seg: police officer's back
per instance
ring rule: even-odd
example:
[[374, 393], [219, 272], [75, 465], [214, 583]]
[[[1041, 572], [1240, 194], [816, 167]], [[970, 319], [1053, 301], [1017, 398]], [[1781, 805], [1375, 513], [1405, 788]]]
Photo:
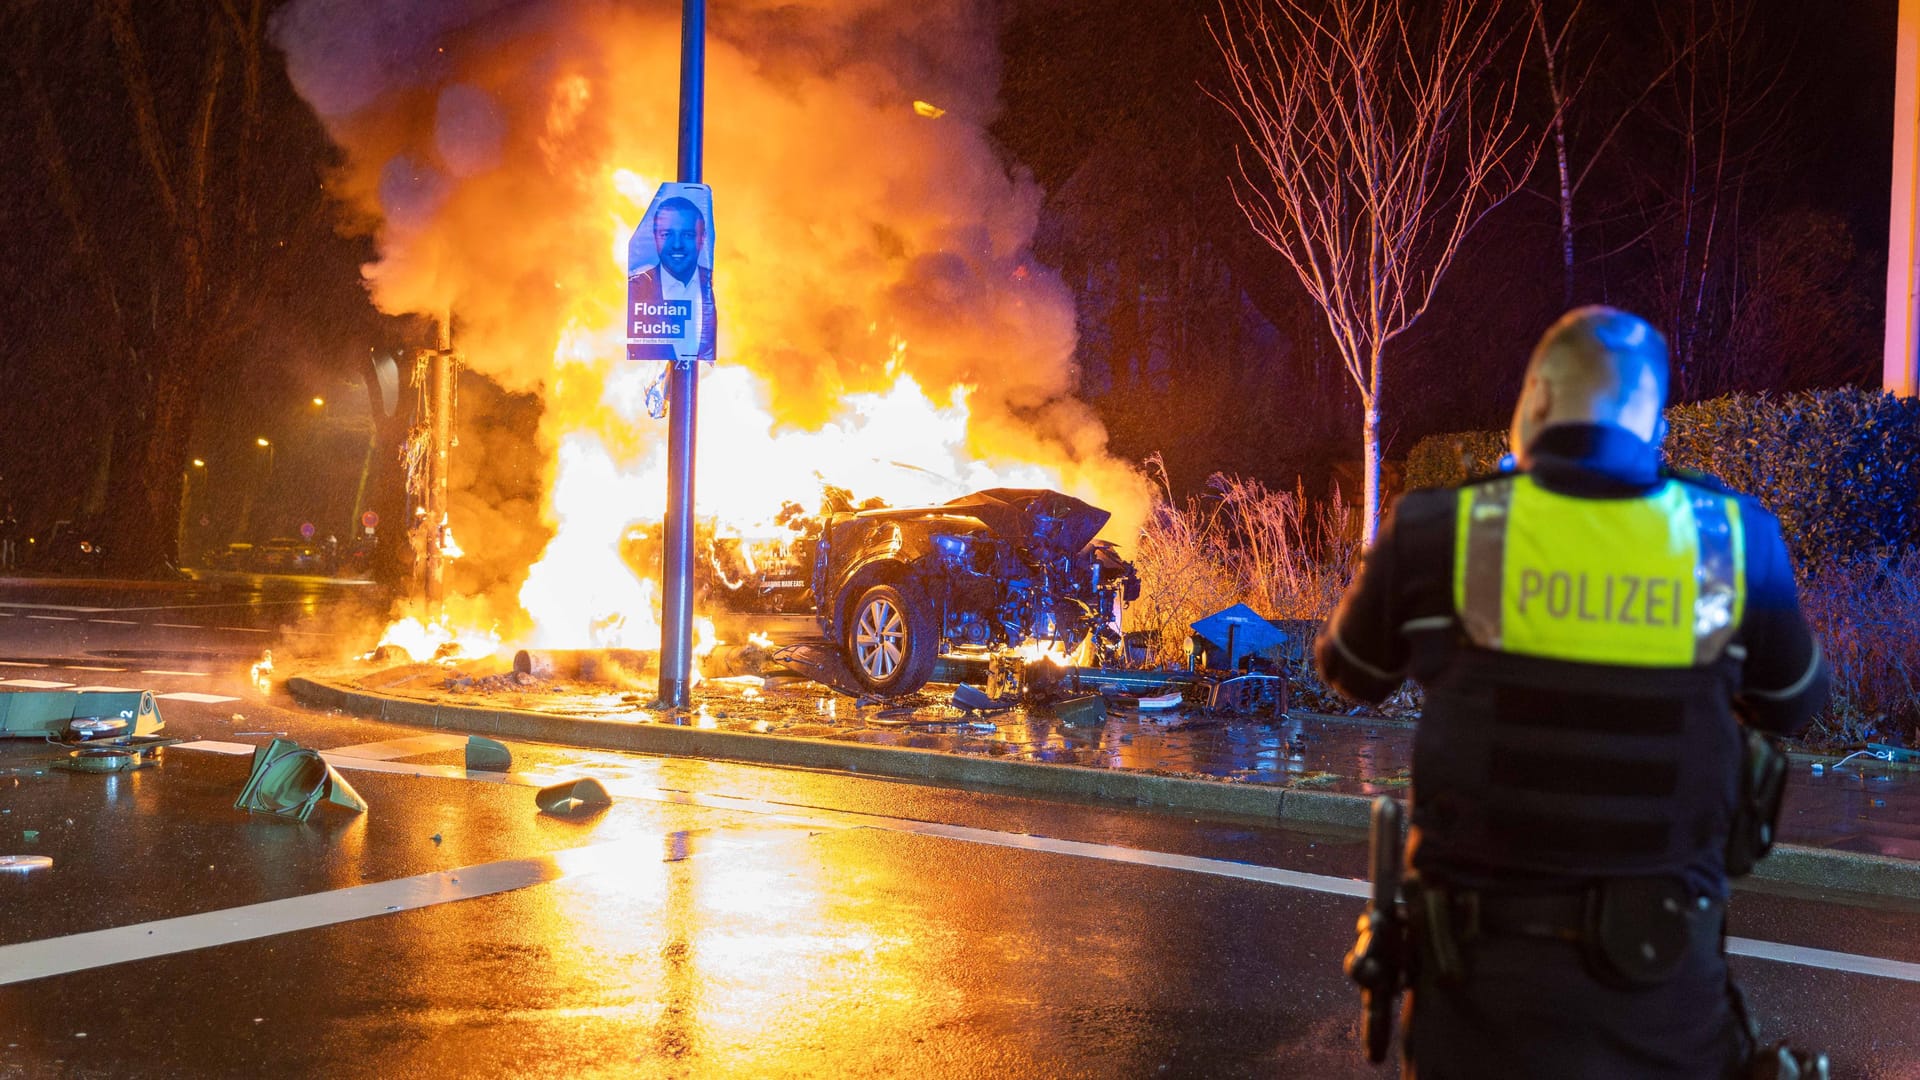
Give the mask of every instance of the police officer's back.
[[1576, 309], [1549, 330], [1532, 358], [1511, 434], [1520, 470], [1448, 490], [1409, 492], [1382, 528], [1359, 577], [1317, 645], [1321, 673], [1350, 697], [1377, 702], [1412, 676], [1428, 693], [1414, 748], [1409, 904], [1417, 942], [1404, 1056], [1419, 1077], [1704, 1077], [1736, 1074], [1748, 1043], [1722, 955], [1727, 843], [1741, 799], [1742, 719], [1767, 733], [1797, 731], [1826, 697], [1826, 671], [1799, 608], [1779, 525], [1761, 506], [1706, 479], [1663, 472], [1658, 453], [1668, 375], [1665, 342], [1645, 321], [1611, 308]]

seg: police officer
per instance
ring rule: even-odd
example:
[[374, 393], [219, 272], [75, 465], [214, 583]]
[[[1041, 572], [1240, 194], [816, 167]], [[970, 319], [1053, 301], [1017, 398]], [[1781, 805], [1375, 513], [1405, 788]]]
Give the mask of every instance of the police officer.
[[1426, 708], [1415, 734], [1407, 899], [1414, 940], [1403, 1062], [1409, 1077], [1737, 1077], [1755, 1049], [1722, 952], [1728, 841], [1742, 797], [1743, 723], [1766, 733], [1794, 733], [1824, 701], [1829, 679], [1803, 616], [1777, 521], [1756, 503], [1707, 479], [1661, 469], [1668, 367], [1665, 339], [1640, 317], [1598, 305], [1570, 311], [1548, 331], [1532, 355], [1510, 433], [1518, 471], [1403, 497], [1366, 556], [1362, 572], [1316, 645], [1321, 672], [1347, 696], [1378, 703], [1410, 676], [1426, 689]]

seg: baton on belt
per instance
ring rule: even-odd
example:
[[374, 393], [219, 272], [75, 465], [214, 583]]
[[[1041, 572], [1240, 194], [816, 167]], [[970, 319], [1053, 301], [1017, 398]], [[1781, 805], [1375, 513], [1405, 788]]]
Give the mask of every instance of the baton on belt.
[[1372, 895], [1357, 924], [1357, 940], [1344, 961], [1344, 971], [1361, 989], [1363, 1007], [1362, 1030], [1369, 1061], [1377, 1063], [1384, 1060], [1391, 1040], [1393, 1012], [1402, 983], [1406, 925], [1400, 909], [1402, 847], [1400, 806], [1391, 797], [1380, 796], [1371, 804], [1369, 854]]

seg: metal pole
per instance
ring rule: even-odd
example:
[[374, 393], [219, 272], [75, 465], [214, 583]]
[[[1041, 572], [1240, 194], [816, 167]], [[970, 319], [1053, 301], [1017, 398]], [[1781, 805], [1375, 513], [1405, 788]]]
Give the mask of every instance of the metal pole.
[[1896, 81], [1894, 99], [1893, 157], [1883, 370], [1883, 389], [1901, 396], [1914, 396], [1920, 377], [1920, 263], [1920, 0], [1899, 0], [1896, 39]]
[[[668, 489], [663, 560], [663, 614], [659, 690], [660, 704], [671, 709], [688, 705], [692, 657], [695, 438], [699, 375], [698, 359], [673, 360], [669, 381]], [[697, 184], [702, 180], [705, 0], [683, 0], [678, 181]]]
[[451, 311], [439, 323], [438, 341], [430, 372], [431, 410], [431, 443], [427, 497], [425, 565], [425, 589], [429, 617], [437, 617], [441, 612], [444, 596], [444, 570], [443, 539], [448, 510], [448, 490], [452, 428], [452, 378]]

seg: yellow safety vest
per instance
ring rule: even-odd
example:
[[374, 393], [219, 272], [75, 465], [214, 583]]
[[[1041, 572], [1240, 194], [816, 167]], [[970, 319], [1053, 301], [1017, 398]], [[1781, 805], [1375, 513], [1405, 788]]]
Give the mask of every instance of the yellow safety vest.
[[1736, 497], [1670, 479], [1642, 497], [1582, 498], [1551, 492], [1523, 473], [1463, 487], [1459, 493], [1453, 584], [1455, 609], [1469, 640], [1480, 647], [1506, 653], [1594, 664], [1665, 668], [1701, 667], [1719, 659], [1741, 622], [1745, 604], [1744, 536]]

